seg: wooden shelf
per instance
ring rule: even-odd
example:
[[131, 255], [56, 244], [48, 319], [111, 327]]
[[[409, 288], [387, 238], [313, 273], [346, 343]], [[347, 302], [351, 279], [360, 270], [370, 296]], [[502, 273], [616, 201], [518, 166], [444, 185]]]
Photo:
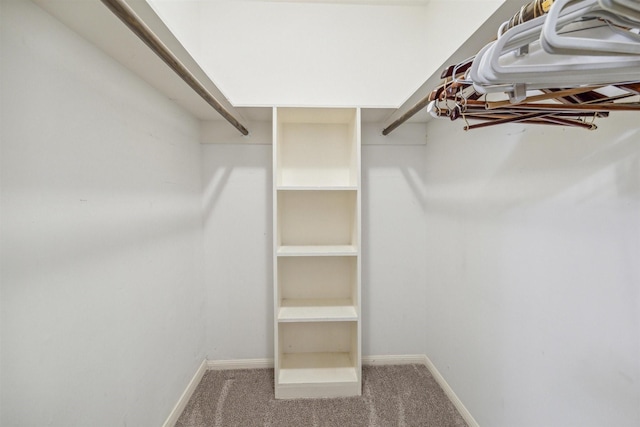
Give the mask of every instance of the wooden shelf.
[[275, 190], [282, 191], [358, 191], [358, 186], [346, 185], [324, 186], [308, 186], [299, 185], [301, 186], [291, 185], [286, 186], [277, 186]]
[[301, 246], [286, 245], [284, 246], [280, 246], [277, 251], [277, 256], [358, 256], [358, 249], [352, 245], [339, 245], [313, 246], [309, 245]]
[[274, 278], [275, 398], [282, 399], [356, 396], [361, 394], [360, 253], [361, 232], [360, 149], [361, 145], [360, 110], [356, 108], [275, 108], [273, 116], [274, 134], [273, 160]]
[[356, 368], [356, 364], [353, 362], [349, 353], [292, 353], [290, 354], [284, 354], [281, 360], [280, 372], [278, 380], [280, 384], [336, 383], [358, 382], [358, 374]]
[[358, 320], [357, 310], [351, 299], [284, 299], [281, 303], [277, 318], [278, 322], [311, 322], [344, 321], [354, 321]]

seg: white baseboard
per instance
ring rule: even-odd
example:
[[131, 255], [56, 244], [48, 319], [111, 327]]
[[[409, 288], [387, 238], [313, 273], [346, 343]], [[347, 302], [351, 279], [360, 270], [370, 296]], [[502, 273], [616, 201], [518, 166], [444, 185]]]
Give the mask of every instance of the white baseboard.
[[371, 356], [363, 356], [362, 360], [362, 364], [366, 366], [373, 366], [396, 365], [419, 364], [426, 365], [426, 356], [422, 354], [416, 354], [414, 355], [393, 355]]
[[[212, 370], [225, 370], [248, 369], [274, 368], [274, 360], [270, 358], [262, 359], [248, 359], [226, 360], [207, 360], [207, 369]], [[372, 356], [364, 356], [361, 363], [366, 366], [398, 365], [413, 364], [421, 364], [426, 365], [426, 355], [394, 355]]]
[[[274, 360], [266, 358], [264, 359], [213, 360], [204, 360], [201, 365], [165, 422], [163, 427], [173, 427], [182, 412], [186, 406], [195, 389], [207, 370], [226, 370], [274, 368]], [[469, 427], [479, 427], [479, 425], [428, 357], [422, 353], [415, 355], [399, 355], [365, 356], [362, 359], [362, 364], [366, 366], [400, 365], [411, 364], [420, 364], [425, 365], [440, 386], [466, 422]]]
[[446, 381], [428, 357], [424, 354], [424, 363], [427, 368], [448, 397], [466, 422], [469, 427], [479, 427], [479, 425]]
[[425, 365], [439, 385], [456, 408], [469, 427], [479, 427], [479, 425], [447, 382], [427, 356], [423, 354], [415, 355], [396, 355], [374, 356], [365, 356], [362, 360], [363, 365], [375, 366], [388, 365], [420, 364]]
[[207, 360], [205, 359], [201, 364], [177, 402], [162, 427], [173, 427], [184, 410], [187, 404], [205, 373], [207, 369]]
[[226, 360], [207, 360], [207, 369], [212, 370], [226, 370], [249, 369], [274, 368], [274, 359], [264, 359], [248, 359]]

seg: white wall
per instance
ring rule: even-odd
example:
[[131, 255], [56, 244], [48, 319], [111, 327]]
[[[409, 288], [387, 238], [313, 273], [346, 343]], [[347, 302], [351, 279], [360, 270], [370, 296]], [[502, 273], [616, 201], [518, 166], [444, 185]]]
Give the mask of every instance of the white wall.
[[[428, 295], [425, 283], [427, 271], [423, 261], [426, 254], [428, 239], [424, 222], [424, 145], [364, 145], [362, 151], [362, 220], [363, 260], [362, 265], [363, 339], [362, 343], [363, 355], [383, 355], [426, 354], [426, 347], [421, 340], [427, 326], [423, 311]], [[421, 132], [414, 137], [420, 142], [424, 137], [424, 129], [420, 127]], [[395, 137], [391, 134], [388, 141], [392, 143]]]
[[438, 119], [427, 124], [426, 170], [426, 230], [429, 242], [425, 262], [429, 299], [423, 310], [427, 326], [424, 336], [428, 354], [481, 426], [501, 427], [640, 426], [640, 216], [640, 151], [637, 115], [618, 113], [599, 121], [600, 129], [592, 131], [514, 125], [464, 132], [461, 123]]
[[[207, 355], [211, 359], [273, 358], [272, 221], [272, 145], [239, 145], [211, 144], [202, 146], [203, 156], [205, 266], [208, 297]], [[362, 288], [363, 308], [363, 354], [369, 355], [425, 353], [424, 332], [426, 325], [423, 309], [427, 299], [425, 258], [427, 239], [423, 208], [424, 145], [373, 146], [368, 144], [362, 148], [363, 254]], [[272, 143], [270, 126], [252, 126], [252, 142]], [[425, 134], [422, 128], [414, 137], [419, 140]], [[364, 129], [363, 134], [375, 134], [375, 129]]]
[[2, 1], [1, 251], [1, 385], [2, 426], [160, 426], [204, 357], [204, 318], [198, 123], [153, 89], [28, 1]]
[[[273, 358], [273, 307], [272, 272], [271, 145], [212, 144], [202, 146], [203, 190], [204, 256], [207, 299], [207, 337], [206, 348], [208, 358], [214, 360], [264, 358]], [[265, 138], [272, 138], [269, 132]]]
[[[202, 1], [149, 0], [150, 4], [225, 95], [235, 106], [311, 106], [324, 105], [333, 106], [398, 107], [434, 73], [439, 72], [442, 64], [504, 1], [500, 0], [435, 0], [419, 6], [414, 2], [370, 1], [306, 1], [232, 0]], [[455, 18], [456, 26], [452, 27], [449, 19], [442, 19], [443, 13]]]

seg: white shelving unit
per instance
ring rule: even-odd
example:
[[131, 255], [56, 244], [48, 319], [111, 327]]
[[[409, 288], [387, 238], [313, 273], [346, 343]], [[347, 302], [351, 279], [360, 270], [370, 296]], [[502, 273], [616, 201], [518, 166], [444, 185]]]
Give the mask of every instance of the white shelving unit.
[[273, 114], [274, 236], [275, 390], [276, 399], [353, 396], [361, 394], [360, 238], [361, 234], [360, 155], [360, 110], [356, 108], [275, 108]]

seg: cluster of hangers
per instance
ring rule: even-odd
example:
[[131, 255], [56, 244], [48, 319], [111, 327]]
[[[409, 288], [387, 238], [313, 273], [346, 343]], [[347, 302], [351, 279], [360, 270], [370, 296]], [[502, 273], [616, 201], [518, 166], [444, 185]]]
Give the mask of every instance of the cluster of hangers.
[[595, 118], [608, 116], [613, 111], [640, 111], [640, 33], [640, 0], [536, 0], [527, 4], [511, 19], [499, 27], [497, 39], [488, 44], [473, 57], [447, 68], [442, 75], [444, 82], [429, 95], [428, 113], [436, 117], [447, 117], [453, 120], [463, 118], [466, 130], [500, 124], [516, 122], [580, 127], [595, 130]]

